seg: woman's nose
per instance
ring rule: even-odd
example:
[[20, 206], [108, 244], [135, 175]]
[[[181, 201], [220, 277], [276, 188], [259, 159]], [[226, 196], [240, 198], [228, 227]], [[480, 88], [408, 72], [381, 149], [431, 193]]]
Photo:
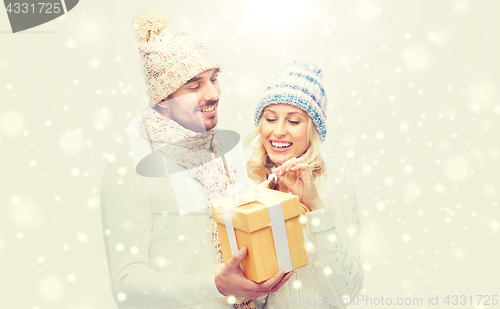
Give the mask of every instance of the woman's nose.
[[283, 122], [279, 121], [278, 122], [276, 126], [273, 131], [273, 133], [277, 138], [281, 138], [285, 136], [287, 133], [286, 128]]

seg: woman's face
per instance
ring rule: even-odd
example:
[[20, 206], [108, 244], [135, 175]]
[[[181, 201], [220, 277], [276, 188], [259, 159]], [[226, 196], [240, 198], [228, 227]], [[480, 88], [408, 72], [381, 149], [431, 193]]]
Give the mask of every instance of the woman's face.
[[261, 139], [264, 147], [271, 161], [278, 165], [280, 165], [293, 157], [298, 157], [306, 151], [309, 145], [308, 134], [307, 130], [308, 126], [309, 117], [307, 113], [301, 109], [287, 104], [273, 104], [265, 108], [261, 118]]

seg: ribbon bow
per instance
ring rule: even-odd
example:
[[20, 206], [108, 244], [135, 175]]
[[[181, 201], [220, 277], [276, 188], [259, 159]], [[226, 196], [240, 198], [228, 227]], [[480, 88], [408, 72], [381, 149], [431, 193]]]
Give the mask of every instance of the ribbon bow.
[[258, 200], [259, 196], [272, 180], [277, 181], [277, 177], [275, 173], [271, 173], [266, 181], [256, 185], [248, 178], [246, 178], [236, 183], [234, 188], [233, 195], [233, 207], [237, 207], [254, 201]]
[[[273, 190], [262, 192], [273, 179], [276, 181], [276, 174], [271, 173], [266, 181], [256, 185], [248, 178], [238, 182], [233, 193], [233, 207], [237, 207], [257, 200], [268, 208], [276, 252], [278, 265], [280, 269], [287, 271], [293, 270], [285, 224], [281, 203], [270, 196], [279, 193]], [[232, 254], [234, 256], [238, 250], [230, 208], [223, 207], [225, 225]]]

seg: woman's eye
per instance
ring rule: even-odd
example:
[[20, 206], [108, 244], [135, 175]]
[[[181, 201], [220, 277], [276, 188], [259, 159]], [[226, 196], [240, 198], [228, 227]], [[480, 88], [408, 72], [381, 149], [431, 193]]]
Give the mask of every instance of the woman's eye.
[[290, 123], [294, 125], [297, 125], [301, 122], [299, 121], [293, 121], [289, 120]]
[[192, 91], [195, 91], [199, 89], [200, 87], [200, 85], [196, 86], [198, 87], [192, 88], [188, 88]]
[[273, 122], [277, 120], [275, 119], [269, 118], [265, 119], [269, 122]]

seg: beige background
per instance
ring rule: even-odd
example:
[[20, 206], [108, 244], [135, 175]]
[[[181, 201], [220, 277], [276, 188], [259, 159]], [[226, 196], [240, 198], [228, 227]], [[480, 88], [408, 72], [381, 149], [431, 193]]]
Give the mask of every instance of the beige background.
[[[372, 298], [423, 298], [423, 305], [397, 306], [408, 308], [429, 308], [428, 297], [438, 295], [441, 308], [446, 295], [465, 295], [468, 303], [460, 308], [500, 308], [496, 306], [471, 306], [468, 296], [483, 295], [500, 294], [499, 183], [500, 51], [499, 1], [364, 0], [348, 1], [317, 0], [189, 1], [157, 1], [175, 29], [183, 30], [207, 44], [222, 61], [220, 115], [220, 128], [235, 130], [245, 137], [253, 127], [253, 110], [265, 86], [286, 61], [299, 57], [317, 61], [324, 69], [328, 106], [328, 135], [324, 147], [331, 171], [349, 171], [357, 192], [362, 230], [362, 260], [366, 275], [362, 294]], [[125, 128], [132, 117], [147, 104], [137, 48], [129, 20], [140, 2], [83, 0], [66, 16], [13, 36], [5, 11], [0, 13], [0, 205], [0, 308], [57, 308], [79, 309], [114, 308], [108, 280], [99, 209], [99, 192], [102, 173], [107, 161], [114, 160], [114, 152], [126, 142]], [[378, 156], [378, 165], [368, 161], [369, 154]]]

